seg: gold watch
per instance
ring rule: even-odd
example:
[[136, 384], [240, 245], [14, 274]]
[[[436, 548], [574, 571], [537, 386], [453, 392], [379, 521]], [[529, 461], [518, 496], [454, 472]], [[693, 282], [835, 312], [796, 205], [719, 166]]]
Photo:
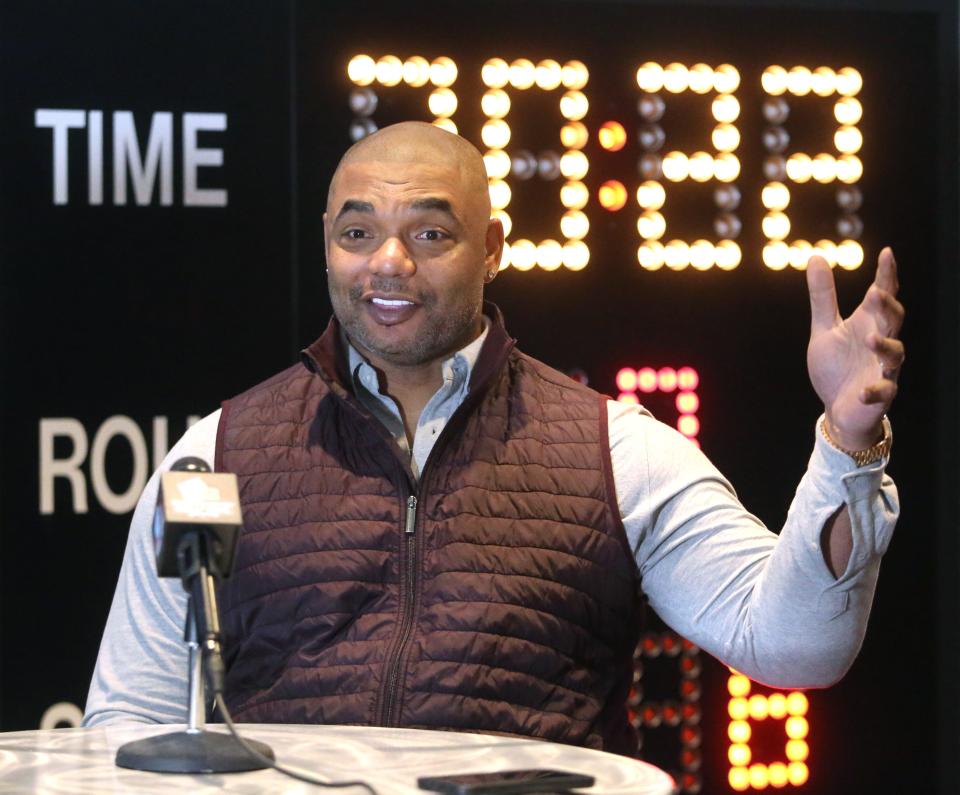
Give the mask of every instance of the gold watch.
[[832, 439], [827, 428], [825, 415], [820, 422], [820, 429], [827, 442], [834, 448], [850, 457], [859, 468], [876, 462], [889, 455], [892, 447], [892, 435], [888, 420], [883, 417], [884, 438], [879, 442], [863, 450], [853, 451], [843, 448]]

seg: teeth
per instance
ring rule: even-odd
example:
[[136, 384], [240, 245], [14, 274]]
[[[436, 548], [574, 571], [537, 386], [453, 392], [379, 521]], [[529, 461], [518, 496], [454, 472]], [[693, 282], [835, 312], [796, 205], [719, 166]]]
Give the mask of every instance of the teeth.
[[371, 299], [373, 304], [390, 307], [397, 307], [413, 305], [413, 302], [401, 299], [394, 299], [394, 300], [375, 297]]

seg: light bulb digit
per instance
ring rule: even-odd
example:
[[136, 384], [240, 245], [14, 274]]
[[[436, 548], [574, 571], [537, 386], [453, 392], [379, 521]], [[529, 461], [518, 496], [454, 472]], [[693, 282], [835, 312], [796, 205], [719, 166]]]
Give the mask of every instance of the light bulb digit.
[[[793, 269], [804, 270], [812, 253], [821, 254], [833, 266], [854, 270], [863, 263], [863, 250], [855, 240], [820, 240], [814, 246], [802, 239], [788, 240], [791, 228], [787, 207], [790, 201], [791, 183], [829, 185], [833, 182], [851, 186], [863, 177], [863, 163], [858, 155], [864, 144], [863, 132], [858, 126], [863, 116], [863, 106], [856, 96], [862, 88], [862, 75], [855, 68], [846, 66], [836, 70], [827, 66], [810, 67], [800, 64], [788, 68], [778, 65], [767, 66], [761, 79], [762, 88], [768, 97], [764, 104], [766, 120], [772, 125], [766, 130], [764, 140], [769, 150], [778, 153], [780, 168], [763, 168], [768, 181], [762, 189], [761, 200], [768, 211], [762, 222], [764, 236], [763, 263], [773, 270]], [[806, 102], [830, 102], [837, 127], [831, 132], [834, 151], [812, 153], [800, 151], [786, 152], [791, 137], [784, 126], [789, 120], [789, 102], [810, 95]], [[859, 219], [844, 215], [850, 211], [839, 198], [840, 207], [836, 225], [841, 238], [859, 237], [862, 230]]]
[[[698, 183], [725, 183], [727, 192], [738, 190], [733, 183], [740, 175], [740, 160], [734, 153], [740, 145], [740, 132], [735, 124], [741, 113], [740, 103], [735, 93], [741, 83], [738, 69], [727, 63], [714, 67], [701, 63], [690, 66], [676, 62], [665, 65], [650, 61], [639, 65], [636, 74], [637, 86], [643, 93], [637, 106], [642, 120], [639, 141], [645, 151], [637, 162], [643, 181], [635, 195], [640, 209], [637, 227], [643, 242], [638, 251], [638, 261], [646, 270], [655, 270], [664, 265], [673, 270], [682, 270], [690, 266], [700, 272], [716, 267], [729, 271], [739, 265], [741, 254], [739, 247], [726, 235], [737, 236], [741, 225], [732, 208], [724, 208], [723, 224], [713, 223], [714, 231], [722, 236], [719, 241], [699, 240], [687, 241], [675, 239], [663, 242], [658, 249], [653, 243], [663, 239], [667, 227], [664, 210], [667, 184], [691, 181]], [[689, 92], [704, 96], [717, 123], [709, 136], [713, 151], [678, 151], [665, 146], [666, 136], [658, 123], [670, 94]], [[601, 131], [601, 145], [606, 146]]]

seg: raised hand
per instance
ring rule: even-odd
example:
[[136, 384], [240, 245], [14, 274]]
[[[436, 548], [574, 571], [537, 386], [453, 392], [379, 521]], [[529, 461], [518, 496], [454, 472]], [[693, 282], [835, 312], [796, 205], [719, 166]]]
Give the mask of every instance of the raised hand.
[[881, 420], [897, 393], [897, 381], [905, 356], [903, 343], [897, 338], [904, 318], [904, 308], [896, 298], [898, 287], [896, 264], [891, 250], [885, 247], [880, 254], [875, 278], [860, 304], [848, 318], [842, 318], [839, 312], [833, 274], [827, 262], [818, 255], [810, 259], [806, 273], [811, 305], [811, 335], [807, 353], [808, 370], [812, 385], [824, 404], [829, 435], [839, 446], [852, 451], [866, 449], [880, 440], [883, 435]]

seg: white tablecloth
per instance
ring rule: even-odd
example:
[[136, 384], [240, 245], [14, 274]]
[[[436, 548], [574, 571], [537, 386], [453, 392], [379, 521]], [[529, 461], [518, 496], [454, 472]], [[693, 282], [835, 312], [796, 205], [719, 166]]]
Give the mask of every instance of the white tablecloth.
[[[383, 795], [425, 795], [415, 784], [419, 776], [544, 767], [555, 767], [594, 775], [596, 786], [576, 792], [610, 795], [667, 795], [675, 790], [669, 775], [649, 764], [612, 754], [546, 742], [475, 734], [367, 727], [240, 724], [241, 735], [270, 744], [279, 762], [302, 768], [333, 781], [363, 779]], [[326, 790], [288, 778], [273, 770], [242, 773], [198, 775], [144, 773], [114, 766], [118, 746], [143, 737], [183, 729], [175, 725], [132, 726], [0, 733], [0, 793], [59, 793], [177, 793], [181, 795], [220, 792], [245, 793], [318, 793]], [[362, 795], [362, 788], [328, 790], [346, 795]], [[207, 728], [225, 732], [225, 727], [213, 725]]]

